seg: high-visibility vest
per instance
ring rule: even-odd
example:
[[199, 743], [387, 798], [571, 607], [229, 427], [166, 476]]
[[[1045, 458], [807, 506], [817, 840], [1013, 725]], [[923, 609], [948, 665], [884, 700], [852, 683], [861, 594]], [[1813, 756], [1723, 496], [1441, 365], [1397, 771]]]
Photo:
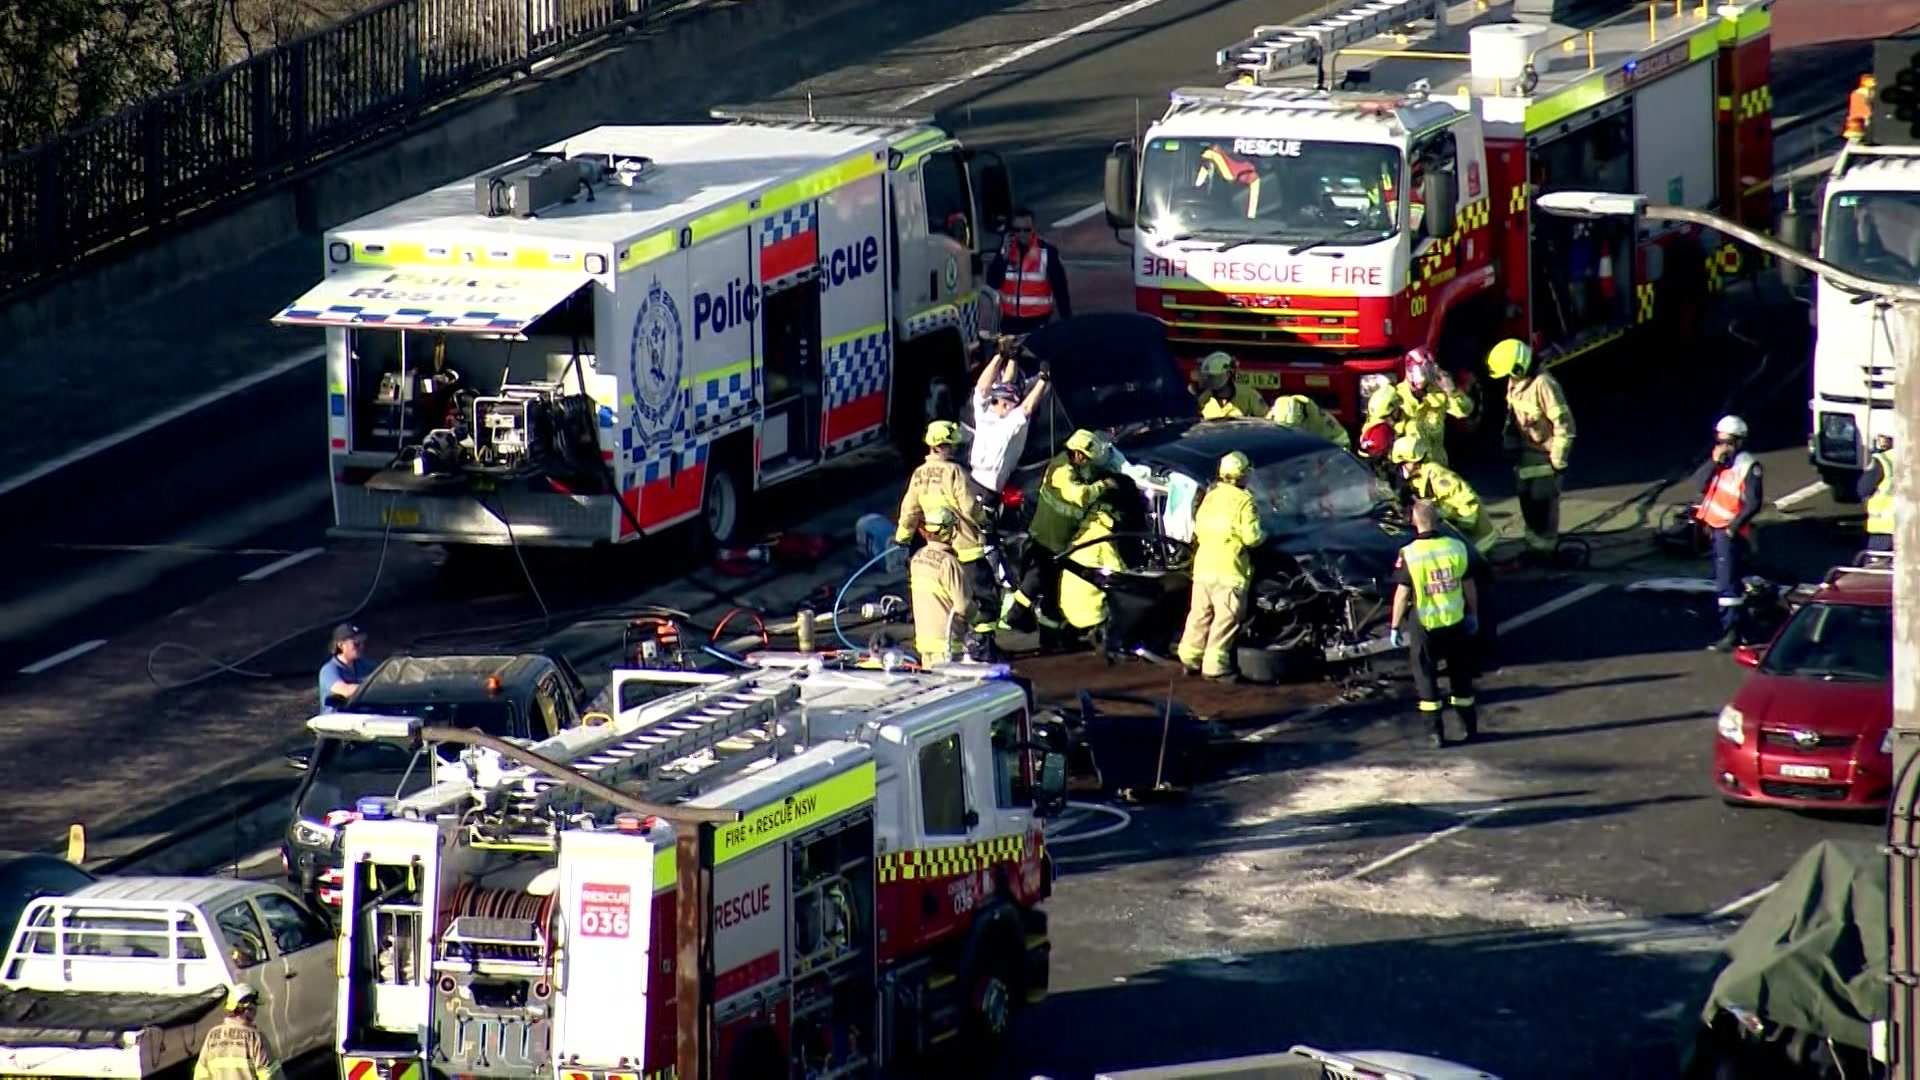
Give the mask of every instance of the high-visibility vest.
[[1431, 536], [1414, 540], [1402, 549], [1401, 556], [1411, 578], [1418, 622], [1426, 630], [1442, 629], [1462, 623], [1466, 614], [1465, 584], [1469, 567], [1469, 553], [1464, 543], [1451, 537]]
[[1891, 535], [1894, 531], [1894, 457], [1891, 451], [1878, 451], [1871, 456], [1882, 472], [1879, 481], [1867, 503], [1866, 531], [1870, 534]]
[[1021, 258], [1015, 259], [1009, 253], [1007, 270], [1000, 292], [1000, 310], [1003, 317], [1041, 319], [1050, 316], [1054, 310], [1054, 300], [1048, 275], [1049, 255], [1045, 245], [1036, 236]]
[[1045, 470], [1039, 490], [1035, 515], [1029, 527], [1029, 539], [1048, 551], [1058, 554], [1066, 551], [1074, 535], [1080, 528], [1091, 500], [1093, 486], [1078, 480], [1066, 455], [1060, 454], [1051, 460]]
[[1193, 576], [1196, 581], [1245, 589], [1251, 585], [1252, 565], [1248, 551], [1264, 542], [1264, 534], [1252, 495], [1243, 488], [1224, 482], [1215, 484], [1202, 499], [1194, 519], [1193, 531], [1196, 545], [1193, 564]]
[[1701, 522], [1711, 528], [1726, 529], [1738, 516], [1741, 510], [1744, 482], [1754, 463], [1752, 456], [1740, 451], [1727, 467], [1719, 471], [1709, 483], [1700, 507], [1699, 516]]
[[262, 1034], [252, 1024], [230, 1017], [210, 1031], [202, 1044], [194, 1073], [195, 1080], [278, 1080], [281, 1074], [280, 1067], [267, 1052]]

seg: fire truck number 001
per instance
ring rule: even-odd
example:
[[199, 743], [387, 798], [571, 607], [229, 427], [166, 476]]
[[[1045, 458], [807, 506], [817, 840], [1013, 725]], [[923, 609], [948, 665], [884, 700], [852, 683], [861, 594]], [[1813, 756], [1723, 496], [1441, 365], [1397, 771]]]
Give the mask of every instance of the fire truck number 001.
[[625, 885], [586, 884], [582, 889], [580, 905], [579, 931], [582, 936], [621, 938], [628, 937], [630, 930], [630, 888]]

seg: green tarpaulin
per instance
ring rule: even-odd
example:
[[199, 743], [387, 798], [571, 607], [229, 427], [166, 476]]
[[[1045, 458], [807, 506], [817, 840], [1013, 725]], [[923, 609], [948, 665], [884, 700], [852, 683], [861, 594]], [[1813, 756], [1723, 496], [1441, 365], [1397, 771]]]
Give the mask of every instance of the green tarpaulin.
[[1873, 843], [1822, 841], [1805, 853], [1726, 945], [1729, 962], [1716, 979], [1700, 1019], [1709, 1024], [1720, 1009], [1734, 1006], [1774, 1023], [1863, 1050], [1870, 1049], [1869, 1024], [1887, 1016], [1887, 859]]

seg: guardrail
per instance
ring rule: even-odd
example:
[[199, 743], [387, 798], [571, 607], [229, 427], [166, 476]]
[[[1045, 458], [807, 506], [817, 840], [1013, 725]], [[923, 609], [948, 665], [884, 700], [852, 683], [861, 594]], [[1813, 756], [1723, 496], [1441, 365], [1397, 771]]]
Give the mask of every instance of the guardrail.
[[674, 7], [686, 0], [389, 0], [352, 18], [223, 69], [211, 76], [0, 161], [0, 296], [161, 223], [221, 201], [361, 141], [467, 89]]

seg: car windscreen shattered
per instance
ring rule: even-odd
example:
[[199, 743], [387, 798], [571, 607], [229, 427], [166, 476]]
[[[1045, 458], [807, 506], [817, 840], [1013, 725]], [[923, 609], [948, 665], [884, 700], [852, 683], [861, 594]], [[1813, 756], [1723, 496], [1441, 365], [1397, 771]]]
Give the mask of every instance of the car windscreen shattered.
[[1386, 494], [1376, 476], [1347, 452], [1330, 447], [1326, 450], [1299, 455], [1280, 461], [1255, 467], [1248, 480], [1248, 490], [1253, 496], [1264, 530], [1273, 535], [1292, 533], [1321, 524], [1364, 517], [1383, 501]]

